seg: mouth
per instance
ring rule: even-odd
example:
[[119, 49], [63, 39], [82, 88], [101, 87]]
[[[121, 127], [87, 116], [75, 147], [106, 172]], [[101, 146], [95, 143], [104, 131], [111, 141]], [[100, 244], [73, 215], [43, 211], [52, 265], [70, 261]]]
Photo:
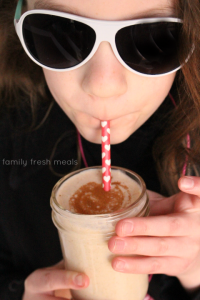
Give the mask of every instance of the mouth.
[[137, 120], [140, 114], [139, 110], [131, 112], [121, 112], [121, 115], [119, 111], [114, 113], [115, 112], [109, 111], [111, 112], [107, 114], [107, 113], [95, 111], [97, 113], [80, 110], [76, 110], [76, 113], [74, 110], [74, 119], [76, 119], [76, 121], [74, 120], [77, 125], [78, 123], [80, 127], [84, 127], [97, 130], [101, 130], [101, 121], [110, 121], [110, 126], [114, 131], [114, 129], [118, 129], [124, 127], [128, 127], [133, 126], [133, 125]]
[[134, 112], [126, 114], [122, 115], [117, 115], [114, 117], [108, 118], [108, 117], [103, 118], [103, 115], [102, 118], [97, 118], [93, 116], [91, 117], [94, 118], [99, 124], [99, 126], [101, 126], [100, 123], [102, 121], [110, 121], [110, 127], [115, 127], [121, 123], [121, 124], [125, 124], [128, 123], [133, 122], [133, 119], [134, 121], [136, 117], [138, 113], [139, 112]]
[[112, 133], [110, 142], [112, 143], [110, 144], [117, 144], [122, 142], [129, 137], [129, 136], [137, 125], [139, 116], [141, 114], [135, 112], [127, 114], [120, 116], [110, 116], [110, 120], [108, 117], [104, 119], [104, 115], [102, 113], [101, 120], [98, 115], [98, 117], [82, 112], [79, 111], [79, 113], [75, 115], [74, 123], [81, 134], [85, 139], [89, 141], [98, 144], [102, 143], [101, 142], [101, 121], [110, 121], [110, 126]]
[[111, 117], [111, 118], [106, 117], [102, 116], [101, 118], [99, 117], [97, 117], [89, 115], [88, 117], [88, 121], [87, 123], [94, 128], [99, 129], [101, 128], [101, 122], [104, 121], [110, 121], [110, 127], [112, 127], [112, 128], [116, 126], [120, 121], [121, 120], [122, 120], [124, 116]]

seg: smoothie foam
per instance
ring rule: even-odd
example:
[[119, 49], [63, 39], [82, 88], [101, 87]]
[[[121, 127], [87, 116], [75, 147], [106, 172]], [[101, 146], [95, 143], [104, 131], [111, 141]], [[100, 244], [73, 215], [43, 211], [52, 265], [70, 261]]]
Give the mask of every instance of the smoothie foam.
[[91, 170], [89, 171], [84, 171], [81, 176], [72, 177], [67, 181], [67, 185], [63, 184], [60, 188], [58, 192], [57, 197], [59, 203], [63, 208], [75, 213], [86, 214], [104, 214], [116, 211], [129, 205], [137, 199], [141, 193], [141, 189], [139, 185], [119, 170], [113, 170], [111, 178], [111, 190], [107, 192], [103, 191], [101, 180], [102, 182], [102, 177], [101, 170]]

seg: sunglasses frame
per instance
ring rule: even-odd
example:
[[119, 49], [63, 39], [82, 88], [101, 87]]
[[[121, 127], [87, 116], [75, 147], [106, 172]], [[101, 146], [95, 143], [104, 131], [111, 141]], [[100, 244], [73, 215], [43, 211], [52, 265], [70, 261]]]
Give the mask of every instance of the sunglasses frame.
[[[22, 7], [23, 0], [19, 0], [17, 6], [14, 19], [14, 23], [16, 32], [27, 55], [37, 64], [43, 68], [53, 71], [61, 72], [74, 70], [82, 66], [90, 60], [93, 56], [97, 50], [101, 42], [105, 41], [109, 42], [116, 57], [121, 64], [127, 69], [133, 73], [143, 76], [148, 77], [159, 77], [176, 72], [178, 70], [183, 66], [181, 65], [175, 69], [171, 71], [166, 73], [153, 75], [141, 73], [131, 68], [123, 61], [118, 52], [115, 42], [115, 36], [118, 31], [123, 28], [132, 25], [152, 23], [161, 22], [170, 22], [183, 23], [182, 19], [171, 17], [148, 18], [132, 20], [116, 21], [109, 21], [93, 19], [82, 17], [67, 13], [50, 10], [36, 9], [28, 11], [21, 15]], [[59, 69], [52, 68], [42, 64], [35, 59], [30, 53], [25, 44], [22, 32], [22, 27], [25, 17], [32, 14], [43, 14], [52, 15], [74, 20], [75, 21], [81, 22], [89, 26], [94, 30], [96, 35], [96, 39], [92, 50], [85, 60], [79, 64], [71, 68]]]

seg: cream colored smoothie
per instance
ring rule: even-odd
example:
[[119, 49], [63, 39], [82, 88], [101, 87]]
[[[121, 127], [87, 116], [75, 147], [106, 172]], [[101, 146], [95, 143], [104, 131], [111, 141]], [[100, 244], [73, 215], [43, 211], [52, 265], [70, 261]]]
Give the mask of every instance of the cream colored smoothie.
[[72, 291], [73, 298], [77, 300], [143, 300], [146, 294], [148, 287], [148, 276], [143, 274], [127, 274], [114, 271], [111, 265], [111, 261], [114, 256], [108, 249], [108, 239], [115, 234], [115, 225], [120, 219], [135, 216], [143, 216], [148, 214], [148, 201], [147, 196], [144, 190], [144, 185], [140, 183], [140, 178], [134, 175], [129, 176], [129, 171], [112, 167], [111, 174], [111, 190], [108, 192], [103, 191], [101, 182], [102, 178], [101, 168], [96, 167], [85, 170], [80, 170], [68, 175], [59, 181], [52, 192], [51, 204], [53, 209], [53, 220], [58, 229], [63, 255], [67, 269], [82, 272], [88, 275], [90, 279], [90, 284], [88, 288], [81, 290], [76, 290]]

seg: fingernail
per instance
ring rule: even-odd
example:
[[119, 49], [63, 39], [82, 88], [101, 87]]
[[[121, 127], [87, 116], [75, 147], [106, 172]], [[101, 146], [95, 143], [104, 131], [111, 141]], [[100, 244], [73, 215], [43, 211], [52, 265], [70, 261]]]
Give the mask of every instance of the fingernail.
[[77, 275], [74, 280], [74, 283], [78, 286], [83, 286], [84, 284], [84, 280], [82, 275]]
[[130, 222], [124, 222], [122, 226], [122, 230], [123, 234], [128, 234], [132, 233], [133, 229], [133, 224]]
[[181, 179], [181, 187], [186, 189], [190, 189], [194, 187], [194, 180], [190, 178], [186, 177], [182, 178]]
[[125, 243], [124, 240], [119, 239], [115, 239], [114, 247], [113, 250], [118, 251], [123, 251], [125, 247]]
[[118, 260], [114, 262], [114, 269], [121, 271], [123, 271], [125, 267], [125, 262], [121, 260]]

